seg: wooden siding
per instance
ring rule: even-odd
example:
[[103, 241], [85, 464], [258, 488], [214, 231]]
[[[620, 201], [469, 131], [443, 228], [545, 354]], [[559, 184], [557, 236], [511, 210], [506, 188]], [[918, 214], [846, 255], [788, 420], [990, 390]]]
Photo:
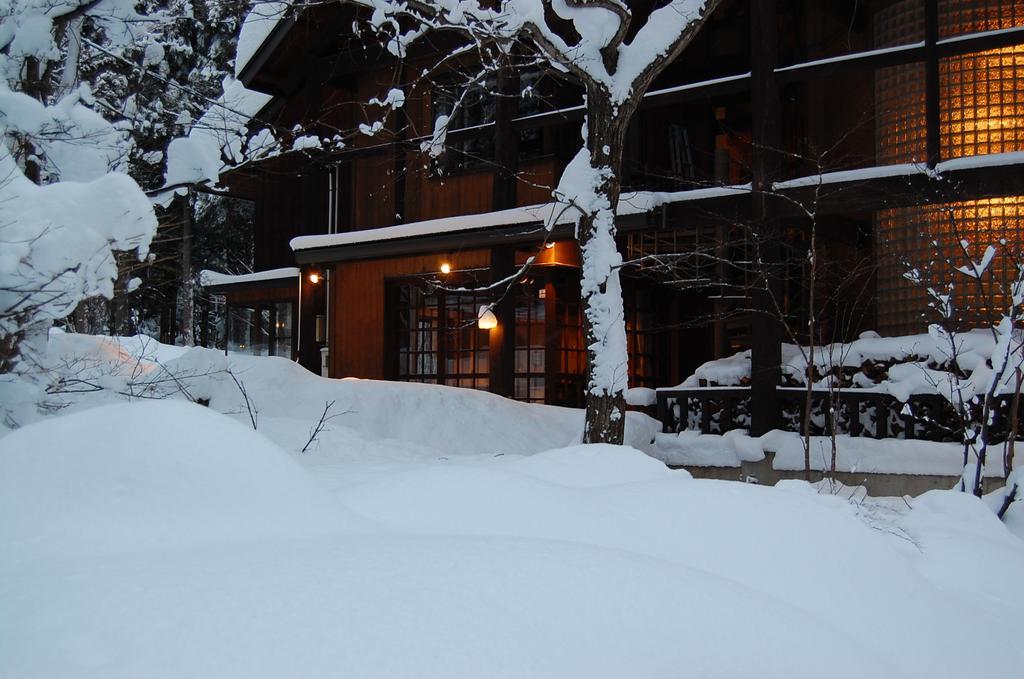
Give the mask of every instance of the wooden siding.
[[388, 279], [437, 271], [442, 261], [449, 261], [454, 269], [488, 267], [490, 263], [490, 251], [479, 250], [449, 254], [439, 253], [430, 255], [381, 260], [371, 260], [341, 263], [335, 266], [331, 275], [332, 291], [330, 373], [332, 377], [356, 377], [374, 379], [385, 379], [387, 375], [385, 347], [390, 338], [385, 336], [385, 306], [386, 283]]
[[420, 154], [410, 154], [407, 161], [409, 170], [406, 182], [406, 222], [418, 221], [491, 211], [493, 180], [493, 172], [467, 172], [441, 178], [430, 177], [428, 170], [424, 168], [424, 156]]
[[254, 267], [256, 271], [295, 265], [289, 242], [295, 236], [326, 232], [327, 198], [327, 176], [325, 171], [306, 158], [293, 156], [266, 163], [260, 176], [259, 187], [260, 194], [256, 202], [254, 233]]
[[[394, 166], [392, 154], [381, 154], [359, 159], [353, 163], [352, 182], [352, 225], [339, 224], [339, 230], [359, 230], [393, 225], [395, 221], [393, 172]], [[343, 208], [342, 215], [346, 212]]]

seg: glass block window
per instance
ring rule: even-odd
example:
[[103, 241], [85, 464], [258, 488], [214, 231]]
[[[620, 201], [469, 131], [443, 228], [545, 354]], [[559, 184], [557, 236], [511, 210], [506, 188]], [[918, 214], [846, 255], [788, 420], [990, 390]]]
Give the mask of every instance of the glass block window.
[[[1024, 45], [944, 59], [940, 61], [940, 131], [943, 159], [1017, 151], [1024, 150]], [[1024, 1], [1017, 3], [1024, 9]]]
[[1003, 29], [1024, 24], [1024, 4], [1019, 0], [940, 0], [939, 7], [939, 39], [970, 33]]
[[[879, 253], [893, 253], [880, 263], [878, 278], [878, 330], [886, 334], [922, 331], [930, 320], [925, 295], [902, 277], [907, 266], [922, 270], [942, 251], [953, 252], [958, 238], [965, 237], [981, 248], [1002, 238], [1019, 248], [1024, 242], [1018, 217], [1022, 198], [999, 199], [880, 211], [876, 216], [876, 244]], [[941, 156], [945, 159], [1019, 151], [1024, 150], [1024, 47], [1012, 47], [942, 59], [939, 64]], [[878, 164], [925, 161], [924, 64], [879, 69], [876, 75], [876, 150]], [[939, 38], [1024, 25], [1024, 0], [939, 0]], [[903, 0], [878, 11], [875, 19], [876, 47], [923, 40], [924, 1]], [[978, 300], [963, 299], [976, 321], [986, 316]], [[958, 235], [951, 234], [950, 218]]]
[[[887, 239], [885, 250], [895, 253], [878, 270], [878, 331], [886, 335], [924, 332], [928, 323], [939, 320], [928, 306], [930, 301], [922, 286], [915, 286], [903, 276], [909, 268], [918, 271], [924, 280], [947, 281], [955, 276], [943, 259], [950, 256], [955, 266], [966, 264], [957, 243], [965, 238], [972, 258], [977, 261], [987, 245], [997, 245], [1004, 239], [1011, 249], [1019, 249], [1024, 242], [1024, 197], [1008, 197], [955, 203], [939, 206], [925, 206], [885, 210], [876, 215], [878, 227]], [[959, 296], [954, 303], [962, 311], [961, 320], [966, 325], [983, 325], [991, 321], [992, 313], [1002, 313], [989, 308], [989, 297], [995, 290], [983, 293], [965, 277], [960, 277]], [[997, 257], [992, 266], [996, 280], [1006, 280], [1013, 273], [1008, 258]], [[1006, 299], [994, 298], [996, 306], [1005, 306]]]
[[[925, 100], [925, 69], [923, 64], [918, 63], [883, 68], [876, 71], [875, 82], [876, 140], [877, 165], [884, 165], [908, 162], [924, 162], [926, 157]], [[923, 0], [902, 0], [879, 10], [874, 16], [874, 44], [877, 49], [923, 42], [925, 36]]]

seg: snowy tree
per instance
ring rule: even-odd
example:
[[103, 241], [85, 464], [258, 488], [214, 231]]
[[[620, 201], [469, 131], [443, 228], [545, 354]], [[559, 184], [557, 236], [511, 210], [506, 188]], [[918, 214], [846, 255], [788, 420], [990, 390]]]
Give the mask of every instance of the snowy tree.
[[[928, 333], [945, 354], [948, 364], [947, 370], [938, 373], [925, 369], [925, 376], [950, 403], [957, 417], [961, 436], [964, 466], [959, 489], [981, 497], [984, 491], [984, 470], [995, 438], [993, 430], [1000, 415], [1009, 415], [1010, 423], [1002, 469], [1008, 480], [1008, 497], [1013, 497], [1020, 475], [1014, 473], [1013, 453], [1022, 369], [1024, 365], [1024, 339], [1018, 326], [1024, 316], [1024, 254], [1010, 246], [1004, 239], [992, 244], [974, 244], [962, 237], [962, 228], [953, 208], [942, 208], [948, 237], [926, 233], [935, 251], [935, 259], [923, 268], [908, 267], [905, 278], [926, 291], [936, 320], [928, 326]], [[979, 325], [987, 326], [991, 333], [990, 344], [979, 361], [975, 337], [968, 330]], [[1007, 393], [1015, 395], [1008, 414], [1005, 402]]]
[[[185, 137], [210, 108], [217, 105], [226, 79], [231, 73], [236, 39], [249, 4], [241, 0], [148, 0], [140, 5], [148, 20], [132, 42], [111, 44], [102, 25], [87, 24], [83, 41], [80, 78], [90, 84], [107, 118], [129, 120], [132, 145], [129, 159], [130, 173], [144, 188], [153, 191], [165, 184], [165, 174], [181, 173], [172, 160], [173, 148], [189, 142]], [[180, 318], [176, 333], [183, 344], [190, 345], [194, 340], [195, 272], [208, 265], [195, 257], [198, 222], [194, 216], [195, 193], [183, 190], [183, 194], [159, 209], [161, 236], [155, 241], [153, 262], [139, 263], [122, 257], [121, 278], [144, 277], [145, 284], [131, 292], [121, 287], [109, 313], [102, 313], [98, 323], [86, 324], [86, 331], [134, 334], [145, 320], [140, 313], [129, 313], [130, 308], [143, 311], [175, 308], [178, 314], [161, 314], [169, 319]], [[242, 240], [232, 246], [244, 248]], [[233, 224], [227, 231], [237, 232]]]
[[97, 102], [90, 87], [77, 79], [81, 53], [81, 29], [87, 20], [103, 27], [114, 43], [131, 40], [131, 28], [140, 18], [131, 4], [117, 0], [71, 1], [16, 0], [0, 7], [0, 205], [0, 251], [0, 372], [10, 372], [24, 358], [27, 339], [45, 337], [44, 330], [54, 320], [67, 315], [80, 301], [96, 295], [111, 297], [117, 274], [115, 251], [133, 250], [139, 258], [145, 257], [156, 225], [153, 209], [137, 184], [124, 173], [131, 144], [125, 121], [110, 122], [94, 110]]
[[[369, 8], [368, 24], [400, 60], [418, 39], [440, 33], [456, 33], [464, 38], [463, 47], [441, 57], [443, 64], [463, 57], [478, 66], [455, 105], [464, 100], [471, 86], [480, 84], [514, 58], [551, 67], [577, 82], [584, 90], [586, 114], [581, 149], [567, 167], [555, 192], [555, 199], [576, 216], [576, 235], [582, 251], [582, 295], [585, 339], [588, 349], [587, 411], [584, 438], [586, 442], [623, 442], [627, 359], [623, 304], [619, 276], [622, 259], [615, 242], [617, 209], [624, 138], [632, 116], [653, 80], [682, 52], [717, 5], [719, 0], [670, 0], [658, 3], [637, 20], [624, 0], [503, 0], [493, 3], [470, 0], [342, 0]], [[442, 144], [451, 116], [437, 119], [430, 151]], [[389, 109], [399, 107], [404, 98], [400, 92], [378, 103]], [[376, 133], [372, 125], [363, 132]]]

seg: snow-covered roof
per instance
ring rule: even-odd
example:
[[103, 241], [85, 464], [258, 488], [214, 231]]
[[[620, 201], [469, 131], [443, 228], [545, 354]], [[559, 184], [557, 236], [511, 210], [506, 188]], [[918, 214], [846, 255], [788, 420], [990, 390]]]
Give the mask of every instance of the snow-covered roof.
[[243, 71], [269, 36], [287, 15], [292, 2], [257, 2], [245, 19], [241, 28], [237, 44], [234, 71], [236, 78]]
[[200, 271], [200, 283], [204, 286], [219, 286], [279, 280], [284, 281], [288, 279], [297, 278], [300, 274], [300, 270], [296, 267], [285, 267], [246, 274], [228, 274], [207, 270]]
[[[463, 215], [447, 218], [429, 220], [388, 227], [333, 234], [301, 236], [291, 239], [290, 244], [293, 250], [300, 250], [356, 244], [494, 227], [530, 223], [543, 223], [551, 217], [556, 204], [550, 203], [486, 213]], [[572, 220], [566, 217], [566, 223]]]

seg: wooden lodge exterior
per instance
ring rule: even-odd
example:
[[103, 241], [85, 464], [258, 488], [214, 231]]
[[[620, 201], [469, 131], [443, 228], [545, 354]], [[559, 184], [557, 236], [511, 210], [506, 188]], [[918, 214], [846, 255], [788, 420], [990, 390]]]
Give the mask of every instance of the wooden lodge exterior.
[[[750, 259], [749, 244], [733, 238], [743, 224], [766, 236], [760, 255], [782, 262], [787, 248], [806, 248], [810, 212], [816, 221], [826, 270], [820, 285], [839, 292], [821, 324], [830, 339], [847, 339], [868, 328], [900, 333], [920, 325], [921, 302], [903, 281], [897, 255], [924, 256], [915, 228], [938, 205], [971, 205], [978, 230], [993, 229], [1024, 244], [1024, 61], [1024, 0], [735, 0], [722, 3], [693, 43], [653, 86], [637, 114], [625, 151], [619, 249], [635, 264], [623, 270], [632, 387], [677, 385], [703, 361], [753, 347], [753, 430], [770, 429], [778, 416], [780, 322], [767, 311], [771, 300], [720, 262]], [[539, 96], [481, 99], [466, 108], [448, 137], [446, 159], [432, 162], [419, 148], [445, 104], [442, 89], [414, 88], [383, 130], [338, 151], [293, 153], [232, 174], [231, 192], [255, 201], [255, 270], [299, 266], [276, 278], [220, 283], [209, 288], [224, 294], [251, 336], [255, 321], [288, 334], [275, 353], [289, 355], [330, 376], [433, 382], [488, 390], [522, 400], [567, 405], [582, 403], [585, 352], [580, 331], [579, 258], [570, 225], [559, 225], [549, 238], [540, 226], [552, 189], [580, 144], [580, 91], [549, 74], [509, 73], [489, 85], [503, 92], [535, 91]], [[324, 137], [373, 121], [374, 110], [362, 105], [411, 73], [436, 57], [436, 52], [416, 52], [402, 65], [352, 32], [353, 8], [318, 4], [280, 22], [239, 74], [246, 87], [275, 96], [257, 118], [285, 130], [297, 125]], [[798, 328], [807, 274], [797, 265], [780, 266], [772, 290]], [[537, 263], [511, 287], [480, 290], [510, 276], [531, 255]], [[495, 328], [478, 328], [479, 307], [494, 303]], [[694, 264], [680, 253], [705, 252], [716, 264]], [[645, 210], [651, 191], [672, 193], [661, 205]], [[234, 342], [229, 328], [229, 349], [246, 350], [256, 342]]]

